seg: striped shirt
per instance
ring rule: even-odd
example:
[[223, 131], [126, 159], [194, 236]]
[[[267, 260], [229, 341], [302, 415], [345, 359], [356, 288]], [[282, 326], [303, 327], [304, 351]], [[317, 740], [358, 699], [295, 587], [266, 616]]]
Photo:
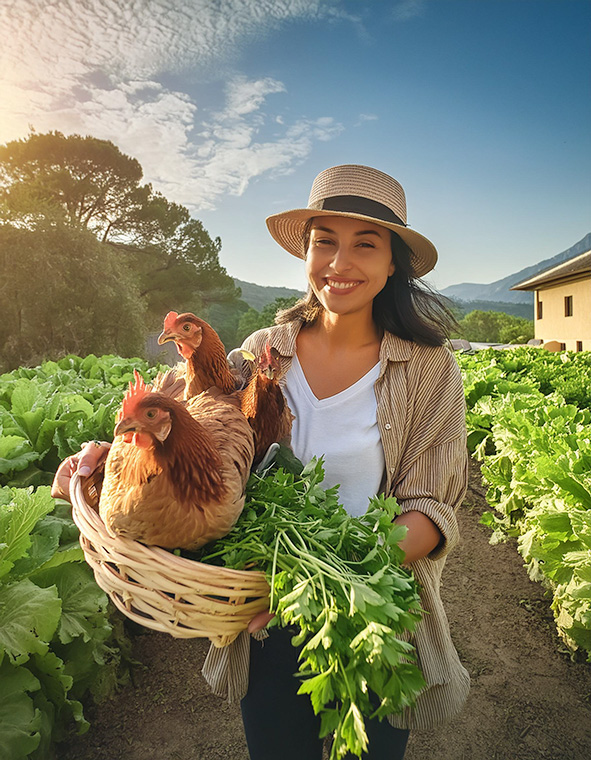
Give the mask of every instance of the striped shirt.
[[[380, 372], [375, 384], [378, 423], [386, 464], [384, 492], [397, 498], [403, 512], [422, 511], [437, 525], [442, 535], [441, 543], [426, 557], [411, 564], [419, 588], [424, 615], [411, 639], [417, 650], [418, 661], [427, 685], [418, 698], [415, 707], [389, 717], [391, 724], [399, 728], [426, 729], [445, 723], [461, 710], [469, 692], [469, 675], [460, 662], [451, 638], [447, 619], [439, 593], [441, 575], [447, 554], [459, 541], [459, 530], [455, 513], [465, 494], [467, 485], [467, 459], [464, 397], [460, 372], [454, 356], [447, 348], [426, 346], [403, 340], [387, 332], [381, 342], [379, 358]], [[243, 632], [232, 644], [221, 649], [212, 646], [203, 667], [203, 674], [215, 693], [232, 701], [242, 698], [248, 689], [249, 634]], [[283, 378], [296, 352], [296, 338], [302, 323], [293, 322], [258, 331], [246, 340], [243, 347], [259, 356], [267, 341], [279, 351]]]

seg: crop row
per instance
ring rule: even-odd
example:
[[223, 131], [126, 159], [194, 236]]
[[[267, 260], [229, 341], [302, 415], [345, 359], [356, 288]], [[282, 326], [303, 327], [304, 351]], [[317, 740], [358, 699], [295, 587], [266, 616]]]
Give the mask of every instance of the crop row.
[[48, 485], [60, 460], [78, 450], [85, 440], [111, 437], [116, 410], [135, 367], [148, 379], [156, 372], [142, 360], [107, 356], [67, 357], [57, 362], [46, 362], [34, 369], [22, 368], [0, 376], [0, 682], [0, 744], [5, 758], [38, 760], [53, 757], [53, 747], [73, 728], [81, 733], [88, 729], [81, 702], [91, 694], [96, 700], [106, 697], [126, 674], [122, 652], [128, 644], [118, 617], [109, 615], [108, 598], [96, 584], [78, 543], [78, 531], [71, 518], [69, 504], [51, 498]]
[[463, 373], [467, 408], [468, 442], [471, 452], [481, 461], [483, 479], [488, 485], [487, 500], [495, 511], [486, 513], [482, 520], [493, 529], [492, 543], [514, 536], [532, 581], [542, 581], [552, 594], [552, 607], [559, 632], [572, 648], [585, 650], [591, 660], [591, 422], [589, 376], [591, 362], [588, 354], [549, 354], [538, 349], [519, 348], [511, 351], [488, 351], [458, 357]]

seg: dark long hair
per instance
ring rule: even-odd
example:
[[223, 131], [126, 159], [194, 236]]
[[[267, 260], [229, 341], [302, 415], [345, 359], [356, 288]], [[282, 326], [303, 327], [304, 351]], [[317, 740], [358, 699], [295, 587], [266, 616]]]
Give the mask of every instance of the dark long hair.
[[[457, 322], [445, 298], [434, 291], [425, 283], [415, 276], [412, 267], [410, 249], [397, 233], [390, 231], [392, 255], [395, 271], [388, 279], [384, 287], [373, 300], [373, 320], [379, 328], [392, 333], [403, 339], [427, 345], [443, 345], [448, 339], [450, 334], [457, 326]], [[274, 320], [279, 325], [295, 320], [310, 324], [316, 321], [324, 309], [310, 287], [307, 295], [290, 308], [279, 312]], [[312, 220], [309, 220], [304, 233], [304, 250], [308, 248]]]

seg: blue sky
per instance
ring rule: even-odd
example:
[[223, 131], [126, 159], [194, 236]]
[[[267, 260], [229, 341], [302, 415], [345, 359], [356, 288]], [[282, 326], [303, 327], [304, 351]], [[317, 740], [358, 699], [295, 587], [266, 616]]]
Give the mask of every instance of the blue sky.
[[170, 199], [185, 204], [222, 243], [221, 262], [232, 276], [261, 284], [305, 287], [302, 263], [277, 247], [266, 231], [264, 220], [269, 213], [306, 205], [311, 181], [320, 170], [339, 163], [366, 163], [394, 175], [406, 189], [409, 224], [437, 244], [441, 258], [429, 282], [440, 288], [463, 281], [491, 282], [570, 247], [591, 230], [591, 0], [64, 0], [13, 0], [0, 6], [0, 143], [26, 136], [29, 128], [87, 134], [110, 140], [141, 161], [146, 179]]

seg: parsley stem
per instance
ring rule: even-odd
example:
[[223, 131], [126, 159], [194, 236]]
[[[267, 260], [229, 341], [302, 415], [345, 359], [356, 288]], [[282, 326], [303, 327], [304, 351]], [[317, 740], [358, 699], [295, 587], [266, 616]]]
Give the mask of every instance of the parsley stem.
[[272, 567], [270, 587], [271, 591], [270, 596], [270, 609], [273, 610], [274, 606], [275, 583], [275, 579], [277, 564], [277, 559], [279, 547], [279, 540], [277, 540], [275, 546]]

